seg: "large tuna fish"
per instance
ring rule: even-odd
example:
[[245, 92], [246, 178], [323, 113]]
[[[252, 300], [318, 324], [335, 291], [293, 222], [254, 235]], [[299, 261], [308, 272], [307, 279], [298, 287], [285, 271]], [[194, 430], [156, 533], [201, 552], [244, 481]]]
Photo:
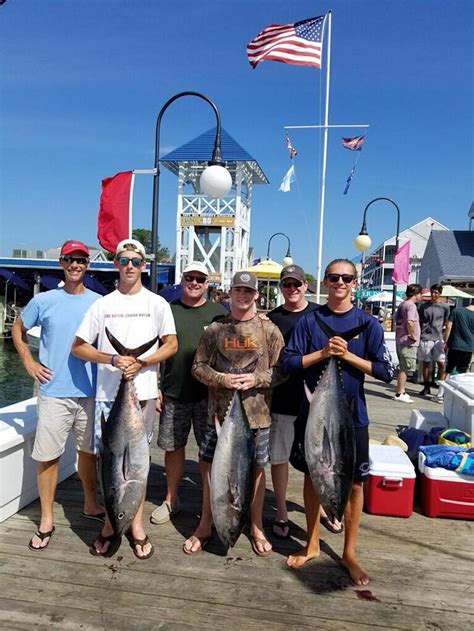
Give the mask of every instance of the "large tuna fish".
[[[344, 391], [339, 362], [335, 357], [331, 357], [313, 393], [305, 386], [306, 393], [310, 404], [305, 434], [305, 457], [313, 485], [328, 518], [341, 520], [349, 497], [353, 481], [355, 461], [355, 434], [352, 416]], [[336, 333], [315, 315], [318, 324], [328, 337], [338, 336], [349, 341], [367, 327], [367, 323], [344, 333]]]
[[[127, 380], [122, 376], [118, 391], [106, 423], [102, 426], [102, 443], [99, 460], [100, 470], [100, 477], [106, 511], [116, 535], [120, 537], [129, 529], [145, 494], [149, 467], [149, 449], [143, 413], [137, 395], [133, 379]], [[121, 355], [139, 357], [154, 345], [158, 337], [135, 349], [127, 349], [105, 328], [107, 336], [114, 349]]]
[[221, 540], [228, 548], [234, 546], [247, 520], [253, 490], [255, 445], [253, 436], [242, 402], [240, 392], [235, 391], [219, 433], [210, 476], [210, 500], [213, 519], [217, 532]]

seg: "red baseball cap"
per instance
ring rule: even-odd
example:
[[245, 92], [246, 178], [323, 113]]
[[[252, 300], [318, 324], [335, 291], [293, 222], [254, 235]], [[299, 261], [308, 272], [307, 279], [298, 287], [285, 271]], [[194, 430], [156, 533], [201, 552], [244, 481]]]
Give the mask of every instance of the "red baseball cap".
[[83, 243], [79, 241], [69, 240], [62, 245], [60, 255], [62, 256], [70, 254], [71, 252], [78, 251], [82, 252], [88, 256], [89, 256], [89, 250], [87, 246]]

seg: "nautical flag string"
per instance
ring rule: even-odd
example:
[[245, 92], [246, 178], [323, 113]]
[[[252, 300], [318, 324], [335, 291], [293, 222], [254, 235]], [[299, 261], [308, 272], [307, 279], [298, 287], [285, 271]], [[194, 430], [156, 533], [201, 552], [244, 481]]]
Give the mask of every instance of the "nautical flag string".
[[347, 138], [342, 138], [343, 147], [352, 151], [361, 151], [364, 143], [365, 136], [358, 136]]
[[288, 134], [286, 136], [286, 143], [288, 148], [289, 154], [289, 158], [291, 159], [297, 155], [297, 151], [292, 144]]
[[346, 195], [348, 191], [355, 173], [356, 167], [361, 154], [361, 151], [365, 141], [365, 136], [364, 135], [360, 136], [342, 138], [342, 143], [343, 147], [349, 150], [358, 152], [355, 162], [346, 181], [346, 184], [344, 189], [343, 194]]
[[323, 36], [323, 29], [326, 15], [324, 15], [287, 24], [272, 24], [264, 28], [247, 46], [247, 53], [250, 65], [254, 68], [263, 60], [274, 60], [289, 64], [321, 67], [321, 63]]

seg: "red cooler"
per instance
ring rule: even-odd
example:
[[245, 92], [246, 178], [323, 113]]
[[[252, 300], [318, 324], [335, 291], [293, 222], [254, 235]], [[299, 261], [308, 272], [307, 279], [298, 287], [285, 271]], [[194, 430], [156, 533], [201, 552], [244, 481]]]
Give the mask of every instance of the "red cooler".
[[404, 451], [398, 446], [377, 445], [369, 444], [369, 458], [370, 468], [369, 477], [364, 486], [364, 507], [368, 513], [401, 517], [409, 517], [413, 510], [414, 490], [416, 477], [413, 465]]
[[434, 468], [425, 466], [425, 455], [419, 452], [419, 468], [421, 479], [421, 494], [422, 508], [425, 515], [429, 517], [447, 517], [474, 520], [474, 477], [460, 474], [450, 470], [438, 467]]

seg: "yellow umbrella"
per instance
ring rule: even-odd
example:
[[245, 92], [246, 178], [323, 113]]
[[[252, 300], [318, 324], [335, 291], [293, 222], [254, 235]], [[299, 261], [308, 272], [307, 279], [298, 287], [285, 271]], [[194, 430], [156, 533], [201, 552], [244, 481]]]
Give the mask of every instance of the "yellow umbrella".
[[284, 268], [279, 264], [271, 259], [266, 259], [253, 266], [249, 267], [244, 270], [254, 273], [258, 278], [267, 279], [279, 279], [281, 270]]
[[467, 293], [451, 285], [443, 285], [442, 290], [442, 297], [465, 298], [474, 298], [474, 296]]

